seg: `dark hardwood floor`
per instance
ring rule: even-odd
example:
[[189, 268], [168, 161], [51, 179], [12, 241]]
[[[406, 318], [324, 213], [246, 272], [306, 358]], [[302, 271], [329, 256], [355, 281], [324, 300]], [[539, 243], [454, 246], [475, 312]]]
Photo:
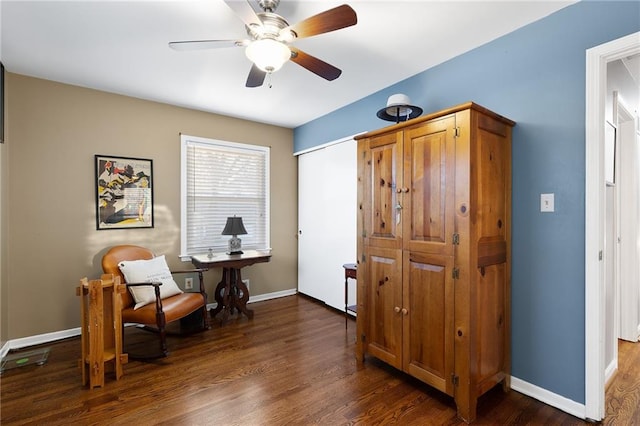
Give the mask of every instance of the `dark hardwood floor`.
[[[105, 387], [91, 390], [81, 385], [81, 373], [78, 367], [80, 340], [75, 338], [47, 345], [51, 350], [48, 362], [42, 366], [29, 366], [7, 370], [0, 379], [0, 424], [5, 425], [27, 424], [50, 425], [85, 424], [134, 425], [341, 425], [348, 424], [455, 425], [464, 423], [457, 419], [453, 399], [369, 356], [363, 366], [358, 366], [354, 357], [355, 322], [350, 320], [347, 332], [341, 314], [299, 295], [251, 304], [256, 313], [253, 320], [233, 318], [222, 327], [215, 320], [213, 330], [184, 337], [171, 337], [169, 341], [170, 357], [150, 362], [130, 361], [124, 368], [124, 376], [117, 382], [111, 374], [107, 375]], [[540, 425], [545, 424], [581, 425], [586, 423], [570, 415], [514, 391], [506, 393], [498, 386], [483, 396], [478, 403], [478, 424]], [[621, 344], [621, 372], [607, 391], [607, 424], [640, 424], [640, 351], [637, 346]], [[127, 329], [127, 341], [155, 336], [136, 329]], [[625, 363], [636, 364], [628, 370]]]

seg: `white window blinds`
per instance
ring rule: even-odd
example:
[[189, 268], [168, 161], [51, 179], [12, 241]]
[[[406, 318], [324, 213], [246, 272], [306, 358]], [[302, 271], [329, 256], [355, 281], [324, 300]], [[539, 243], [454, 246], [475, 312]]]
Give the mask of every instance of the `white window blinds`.
[[229, 236], [220, 235], [228, 218], [235, 215], [241, 217], [248, 234], [238, 236], [242, 241], [242, 249], [261, 249], [269, 247], [269, 148], [182, 135], [181, 140], [181, 212], [181, 256], [206, 253], [210, 248], [215, 252], [226, 252]]

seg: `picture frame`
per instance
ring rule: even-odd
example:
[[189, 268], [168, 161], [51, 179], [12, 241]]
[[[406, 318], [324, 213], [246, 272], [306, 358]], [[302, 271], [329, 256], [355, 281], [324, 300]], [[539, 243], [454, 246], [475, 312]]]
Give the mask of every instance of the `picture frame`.
[[4, 80], [5, 70], [4, 66], [0, 61], [0, 143], [4, 143], [5, 139], [4, 124]]
[[616, 127], [610, 122], [606, 120], [605, 125], [604, 157], [605, 165], [605, 181], [607, 185], [615, 185], [616, 147]]
[[100, 155], [95, 155], [95, 182], [96, 230], [142, 228], [154, 228], [153, 179], [153, 163], [151, 159]]

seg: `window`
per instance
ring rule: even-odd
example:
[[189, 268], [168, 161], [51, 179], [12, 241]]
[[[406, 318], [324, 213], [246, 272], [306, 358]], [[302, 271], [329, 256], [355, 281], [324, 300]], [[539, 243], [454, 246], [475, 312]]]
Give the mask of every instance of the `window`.
[[243, 249], [261, 249], [270, 247], [269, 224], [269, 179], [270, 149], [266, 147], [228, 142], [197, 137], [181, 135], [181, 256], [206, 253], [211, 249], [215, 252], [223, 252], [227, 250], [229, 236], [220, 235], [228, 218], [235, 215], [241, 217], [248, 234], [240, 236]]

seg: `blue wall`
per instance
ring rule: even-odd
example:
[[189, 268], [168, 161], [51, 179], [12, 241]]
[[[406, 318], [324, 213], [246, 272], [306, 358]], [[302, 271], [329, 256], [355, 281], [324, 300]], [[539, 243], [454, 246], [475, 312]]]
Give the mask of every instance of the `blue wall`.
[[[567, 7], [543, 19], [302, 126], [294, 129], [294, 150], [298, 151], [363, 131], [380, 128], [388, 124], [376, 118], [375, 112], [386, 104], [387, 97], [395, 93], [405, 93], [428, 113], [468, 101], [473, 101], [517, 122], [513, 135], [512, 335], [512, 372], [513, 376], [580, 403], [585, 403], [585, 318], [584, 235], [585, 193], [585, 50], [640, 30], [640, 1], [617, 2], [587, 1]], [[539, 213], [540, 193], [555, 193], [555, 213]]]

